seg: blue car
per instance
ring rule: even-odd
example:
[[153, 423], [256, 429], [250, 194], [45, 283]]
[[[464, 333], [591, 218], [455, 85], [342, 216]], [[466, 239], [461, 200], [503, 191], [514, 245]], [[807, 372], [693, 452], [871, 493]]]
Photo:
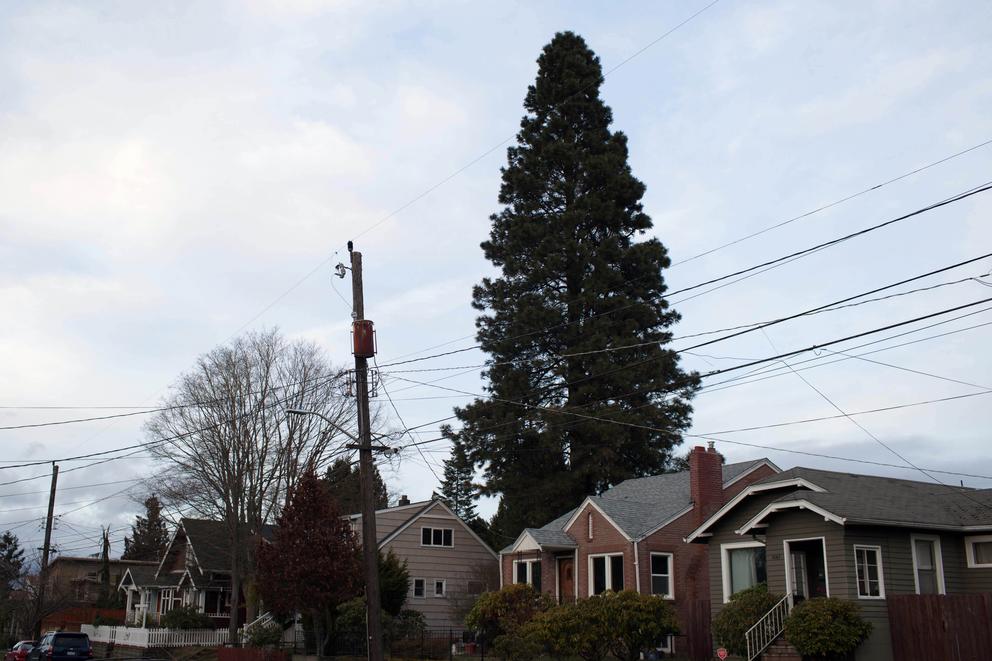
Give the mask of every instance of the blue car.
[[93, 658], [92, 647], [87, 634], [66, 632], [49, 632], [43, 636], [36, 646], [28, 653], [27, 661], [85, 661]]

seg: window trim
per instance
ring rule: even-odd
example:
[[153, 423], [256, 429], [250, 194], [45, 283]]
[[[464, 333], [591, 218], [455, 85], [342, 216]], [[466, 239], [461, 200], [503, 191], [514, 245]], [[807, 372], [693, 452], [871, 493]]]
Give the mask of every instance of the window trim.
[[[414, 599], [426, 599], [427, 594], [426, 591], [426, 579], [414, 577], [415, 578], [411, 578], [411, 587], [412, 591], [411, 598]], [[421, 581], [423, 586], [423, 593], [419, 596], [417, 596], [416, 591], [416, 585], [417, 581]]]
[[588, 541], [593, 541], [594, 537], [594, 521], [593, 512], [589, 511], [587, 514], [588, 535]]
[[[588, 580], [588, 589], [587, 596], [594, 596], [594, 576], [593, 561], [597, 558], [606, 558], [607, 560], [604, 565], [605, 569], [605, 582], [607, 586], [606, 591], [612, 590], [612, 587], [608, 587], [612, 584], [612, 563], [608, 560], [614, 557], [619, 557], [624, 558], [624, 566], [625, 564], [624, 552], [614, 552], [612, 553], [605, 553], [591, 554], [587, 556]], [[623, 576], [624, 582], [627, 576]], [[625, 569], [622, 573], [625, 573]]]
[[941, 539], [938, 535], [910, 534], [910, 541], [915, 594], [920, 594], [916, 546], [918, 539], [933, 542], [935, 568], [937, 587], [937, 594], [946, 594], [946, 587], [944, 577], [944, 572], [941, 547]]
[[975, 558], [973, 543], [983, 543], [992, 542], [992, 535], [974, 535], [964, 537], [967, 566], [969, 568], [992, 568], [992, 563], [978, 563]]
[[[649, 589], [652, 596], [658, 596], [667, 600], [674, 600], [675, 596], [674, 583], [674, 554], [670, 552], [655, 552], [653, 551], [649, 553], [649, 576], [650, 580]], [[667, 594], [661, 595], [655, 595], [653, 592], [653, 578], [656, 576], [667, 576], [669, 589]], [[653, 574], [653, 564], [652, 560], [654, 556], [668, 556], [668, 574]]]
[[[882, 548], [880, 545], [858, 544], [854, 544], [853, 548], [855, 571], [854, 576], [856, 584], [857, 598], [865, 600], [886, 600], [886, 595], [882, 554]], [[862, 595], [860, 591], [861, 583], [859, 576], [860, 565], [857, 557], [859, 550], [866, 551], [873, 551], [876, 553], [878, 573], [879, 595]]]
[[[430, 526], [421, 526], [420, 531], [420, 546], [427, 548], [454, 548], [454, 528], [445, 528]], [[433, 531], [438, 530], [442, 532], [442, 544], [433, 544]], [[424, 530], [430, 530], [432, 543], [428, 544], [424, 543]], [[451, 544], [446, 546], [443, 542], [445, 532], [450, 532]]]
[[731, 595], [731, 581], [729, 559], [729, 551], [738, 549], [751, 548], [766, 548], [766, 572], [767, 570], [767, 549], [765, 543], [756, 540], [754, 541], [733, 542], [721, 544], [721, 567], [723, 591], [723, 603], [728, 603]]
[[[517, 573], [518, 565], [522, 564], [526, 566], [526, 580], [524, 584], [534, 587], [533, 579], [534, 569], [533, 565], [536, 563], [541, 563], [541, 558], [532, 558], [530, 559], [513, 560], [512, 566], [513, 576], [512, 584], [519, 584], [517, 581]], [[541, 588], [543, 589], [543, 582]]]
[[[447, 579], [433, 579], [433, 587], [431, 595], [434, 598], [447, 598]], [[442, 590], [440, 594], [437, 593], [438, 584], [440, 584]]]

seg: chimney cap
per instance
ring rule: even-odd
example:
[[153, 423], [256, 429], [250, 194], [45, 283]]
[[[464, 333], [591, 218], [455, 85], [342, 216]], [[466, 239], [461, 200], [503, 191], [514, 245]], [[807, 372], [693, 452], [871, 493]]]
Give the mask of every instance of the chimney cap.
[[405, 495], [401, 495], [398, 501], [398, 505], [400, 506], [409, 505], [410, 501], [407, 495], [403, 494]]
[[714, 441], [711, 440], [707, 442], [707, 450], [713, 452], [711, 451], [715, 451], [715, 445]]

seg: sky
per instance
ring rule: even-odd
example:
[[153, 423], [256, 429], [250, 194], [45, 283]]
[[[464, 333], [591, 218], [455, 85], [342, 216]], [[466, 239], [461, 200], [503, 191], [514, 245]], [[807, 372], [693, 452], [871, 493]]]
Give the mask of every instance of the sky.
[[[14, 2], [0, 6], [0, 402], [0, 427], [99, 415], [102, 411], [19, 407], [155, 406], [198, 356], [248, 330], [277, 327], [289, 337], [314, 340], [342, 365], [349, 363], [349, 283], [331, 278], [350, 238], [364, 255], [366, 316], [376, 322], [380, 364], [473, 345], [472, 285], [494, 271], [479, 250], [497, 206], [499, 178], [542, 47], [561, 29], [582, 34], [608, 72], [601, 94], [629, 141], [631, 170], [647, 185], [644, 206], [675, 264], [664, 274], [673, 292], [887, 221], [992, 180], [992, 143], [992, 118], [992, 4], [977, 1], [741, 2], [355, 2], [348, 0], [247, 0], [214, 3]], [[766, 379], [714, 385], [747, 370], [704, 379], [685, 447], [713, 438], [730, 462], [766, 456], [782, 468], [798, 465], [929, 480], [907, 462], [945, 482], [992, 488], [991, 399], [990, 303], [788, 358], [811, 369], [793, 372], [778, 362]], [[718, 289], [701, 288], [671, 299], [682, 316], [674, 334], [682, 336], [786, 316], [992, 252], [991, 190], [886, 227]], [[884, 293], [940, 287], [791, 321], [681, 355], [685, 368], [706, 372], [826, 342], [992, 297], [989, 258]], [[54, 541], [66, 555], [96, 553], [100, 526], [111, 526], [116, 553], [144, 494], [155, 490], [157, 466], [142, 455], [96, 466], [63, 461]], [[0, 432], [0, 460], [10, 465], [107, 450], [149, 440], [138, 417]], [[397, 428], [430, 423], [469, 401], [482, 386], [478, 368], [384, 377], [402, 420], [390, 413]], [[12, 529], [30, 550], [40, 545], [48, 487], [47, 467], [5, 468], [0, 463], [0, 529]], [[392, 495], [424, 500], [436, 489], [447, 445], [433, 442], [382, 469]], [[477, 365], [484, 356], [470, 351], [418, 363], [429, 368]], [[791, 223], [691, 260], [694, 256], [821, 207]], [[435, 438], [437, 425], [426, 425], [419, 439]], [[858, 345], [910, 331], [907, 335], [856, 349]], [[445, 380], [424, 387], [400, 379]]]

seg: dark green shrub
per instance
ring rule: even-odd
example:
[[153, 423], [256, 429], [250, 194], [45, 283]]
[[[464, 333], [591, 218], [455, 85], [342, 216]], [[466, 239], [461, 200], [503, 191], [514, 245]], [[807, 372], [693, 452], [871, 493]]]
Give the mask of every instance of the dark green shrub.
[[92, 625], [97, 627], [104, 626], [120, 626], [124, 625], [124, 620], [121, 618], [111, 617], [98, 613], [93, 619]]
[[538, 614], [549, 610], [553, 605], [553, 600], [549, 595], [535, 591], [531, 586], [524, 584], [511, 584], [498, 591], [483, 593], [476, 602], [466, 618], [466, 625], [487, 643], [494, 643], [499, 636], [514, 633], [521, 627], [535, 618]]
[[733, 654], [746, 655], [745, 633], [782, 598], [769, 593], [765, 584], [759, 584], [753, 587], [743, 590], [731, 596], [730, 600], [713, 619], [711, 629], [715, 641]]
[[785, 638], [804, 656], [817, 658], [842, 657], [851, 653], [869, 636], [872, 630], [872, 624], [863, 619], [857, 604], [835, 598], [815, 598], [803, 602], [795, 607], [785, 622]]
[[247, 629], [246, 637], [247, 647], [261, 648], [278, 646], [282, 641], [284, 629], [282, 624], [276, 621], [271, 621], [263, 624], [257, 624]]
[[165, 628], [172, 629], [186, 630], [193, 629], [213, 629], [216, 627], [210, 617], [198, 611], [195, 606], [189, 605], [172, 609], [162, 617], [161, 626]]
[[601, 609], [605, 630], [609, 632], [610, 650], [620, 661], [637, 661], [643, 652], [657, 647], [666, 636], [677, 633], [679, 629], [677, 616], [674, 608], [668, 601], [651, 595], [640, 594], [631, 590], [624, 590], [619, 592], [608, 592], [597, 598], [602, 600]]
[[599, 597], [592, 597], [575, 603], [558, 606], [536, 617], [527, 627], [532, 627], [530, 633], [536, 640], [540, 641], [553, 656], [560, 657], [578, 656], [585, 661], [601, 661], [607, 658], [609, 652], [610, 632], [607, 628], [602, 606], [604, 601]]

